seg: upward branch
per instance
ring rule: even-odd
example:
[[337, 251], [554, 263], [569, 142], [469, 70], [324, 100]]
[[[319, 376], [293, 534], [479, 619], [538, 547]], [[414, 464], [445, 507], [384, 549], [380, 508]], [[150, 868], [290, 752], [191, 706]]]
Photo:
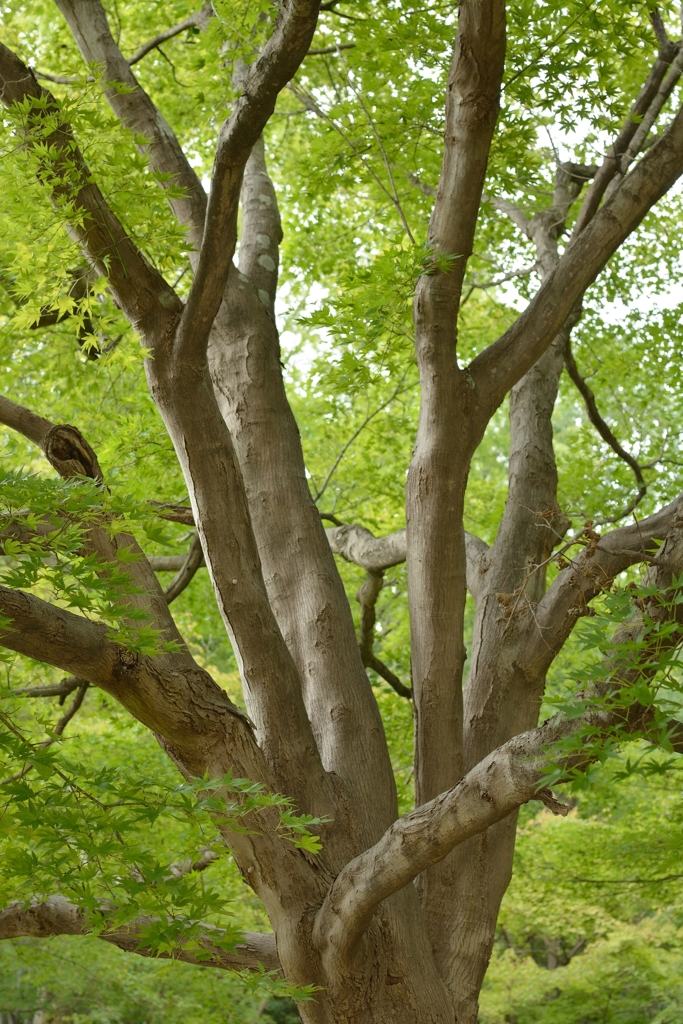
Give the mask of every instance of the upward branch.
[[319, 0], [291, 0], [280, 4], [274, 30], [256, 61], [247, 71], [241, 96], [237, 100], [230, 118], [223, 124], [218, 139], [204, 234], [198, 265], [176, 339], [177, 354], [182, 359], [204, 358], [211, 328], [222, 299], [237, 241], [237, 215], [243, 172], [253, 147], [274, 110], [277, 96], [294, 74], [308, 51], [317, 23]]
[[98, 186], [93, 183], [92, 176], [77, 146], [70, 127], [62, 121], [58, 104], [50, 93], [40, 87], [33, 74], [13, 52], [0, 43], [0, 90], [2, 102], [16, 117], [28, 148], [48, 155], [40, 157], [38, 173], [56, 209], [69, 223], [69, 231], [99, 273], [108, 278], [114, 292], [131, 324], [150, 340], [162, 337], [180, 312], [181, 304], [175, 293], [132, 242], [118, 219], [109, 208]]
[[671, 187], [683, 172], [683, 110], [679, 110], [669, 127], [629, 174], [582, 232], [567, 248], [554, 271], [544, 283], [526, 309], [501, 338], [475, 358], [469, 369], [475, 390], [477, 437], [481, 437], [488, 421], [509, 390], [543, 353], [567, 318], [576, 302], [595, 279], [621, 244], [640, 224], [650, 209]]

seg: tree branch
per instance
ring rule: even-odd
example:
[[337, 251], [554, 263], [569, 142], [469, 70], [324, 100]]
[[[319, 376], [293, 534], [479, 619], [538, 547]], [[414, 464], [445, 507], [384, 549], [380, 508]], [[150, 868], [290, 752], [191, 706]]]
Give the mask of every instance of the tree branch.
[[529, 671], [542, 677], [570, 634], [577, 620], [586, 610], [591, 600], [610, 585], [617, 575], [632, 565], [649, 560], [657, 549], [657, 541], [663, 541], [676, 524], [683, 508], [683, 496], [679, 496], [672, 502], [646, 519], [614, 529], [586, 546], [557, 576], [535, 610], [535, 629], [529, 632], [518, 656], [519, 663], [527, 665]]
[[[143, 148], [154, 171], [171, 177], [160, 182], [164, 188], [182, 189], [183, 195], [168, 200], [180, 224], [184, 226], [188, 240], [194, 248], [195, 264], [203, 235], [207, 199], [202, 185], [180, 146], [174, 133], [148, 95], [139, 85], [129, 66], [170, 35], [162, 33], [147, 44], [129, 61], [124, 58], [111, 34], [105, 12], [99, 0], [55, 0], [70, 28], [82, 55], [87, 62], [104, 66], [105, 81], [112, 84], [105, 92], [106, 98], [116, 115], [126, 127], [149, 140]], [[173, 35], [193, 25], [202, 26], [210, 15], [203, 9], [169, 32]], [[127, 87], [121, 91], [119, 84]]]
[[[180, 948], [168, 953], [156, 953], [144, 944], [144, 931], [154, 920], [148, 917], [139, 917], [125, 926], [99, 932], [97, 937], [127, 952], [134, 952], [144, 956], [167, 958], [228, 970], [281, 971], [273, 934], [244, 933], [241, 942], [230, 951], [222, 949], [219, 944], [225, 935], [223, 929], [203, 924], [198, 939], [203, 951], [202, 956]], [[92, 926], [85, 914], [63, 896], [55, 895], [43, 901], [32, 901], [28, 903], [14, 903], [0, 911], [0, 940], [21, 937], [46, 938], [58, 935], [91, 935]], [[100, 912], [105, 919], [113, 910], [103, 904]]]
[[255, 142], [246, 165], [241, 192], [242, 224], [239, 251], [239, 271], [247, 277], [273, 320], [275, 319], [275, 299], [278, 279], [279, 247], [283, 237], [278, 206], [274, 188], [267, 171], [263, 136]]
[[[316, 920], [316, 936], [324, 957], [334, 957], [337, 962], [346, 963], [358, 950], [357, 944], [379, 903], [411, 881], [422, 871], [444, 858], [457, 844], [498, 822], [523, 803], [536, 799], [552, 802], [555, 813], [561, 807], [543, 787], [544, 769], [554, 762], [566, 768], [587, 765], [598, 756], [596, 751], [572, 753], [553, 758], [551, 749], [559, 742], [590, 728], [593, 734], [604, 735], [616, 726], [628, 734], [646, 729], [652, 718], [651, 706], [610, 707], [603, 698], [642, 678], [654, 678], [662, 654], [674, 650], [683, 640], [683, 605], [671, 601], [671, 588], [683, 568], [683, 519], [676, 519], [646, 578], [645, 585], [656, 590], [660, 596], [649, 599], [649, 606], [618, 633], [613, 642], [619, 654], [605, 662], [608, 678], [583, 697], [597, 702], [578, 717], [568, 718], [561, 712], [537, 728], [509, 740], [474, 767], [459, 784], [396, 822], [373, 848], [364, 852], [341, 871], [332, 886]], [[678, 722], [674, 747], [680, 744], [681, 727]], [[673, 620], [674, 629], [657, 629]]]
[[159, 33], [139, 48], [127, 61], [129, 66], [133, 66], [146, 56], [152, 50], [185, 31], [192, 28], [204, 29], [213, 15], [213, 7], [209, 4], [204, 6], [198, 11], [174, 26]]
[[245, 166], [253, 147], [274, 110], [278, 94], [293, 76], [308, 51], [317, 22], [319, 0], [290, 0], [286, 7], [280, 4], [275, 28], [258, 58], [246, 74], [243, 92], [235, 104], [231, 116], [223, 125], [219, 133], [207, 211], [205, 232], [197, 268], [176, 337], [177, 356], [182, 360], [204, 359], [210, 331], [222, 299], [237, 240], [237, 214], [240, 189]]
[[668, 43], [660, 51], [652, 69], [632, 107], [626, 122], [605, 156], [587, 193], [573, 229], [572, 239], [579, 235], [595, 214], [610, 182], [618, 170], [621, 157], [625, 153], [656, 95], [677, 51], [677, 45]]
[[[332, 551], [369, 572], [377, 573], [406, 561], [406, 532], [405, 528], [383, 537], [376, 537], [364, 527], [353, 524], [344, 524], [340, 526], [327, 528], [325, 532]], [[481, 558], [488, 548], [484, 541], [474, 535], [465, 533], [465, 546], [467, 565], [467, 585], [476, 601], [477, 594], [479, 590], [479, 577]]]
[[644, 479], [641, 466], [635, 458], [625, 450], [600, 414], [597, 405], [594, 394], [578, 369], [572, 352], [570, 339], [568, 336], [564, 358], [565, 366], [570, 377], [584, 400], [586, 411], [591, 422], [603, 439], [621, 460], [625, 462], [633, 471], [638, 487], [638, 492], [624, 511], [623, 515], [629, 515], [647, 493], [647, 486]]
[[513, 385], [534, 364], [564, 323], [576, 302], [602, 270], [611, 256], [630, 233], [635, 230], [652, 207], [683, 173], [683, 110], [679, 112], [658, 141], [626, 177], [620, 186], [585, 228], [566, 249], [556, 268], [518, 319], [497, 341], [475, 358], [469, 369], [474, 388], [478, 425], [475, 437], [480, 438], [490, 417]]
[[176, 575], [164, 592], [169, 604], [179, 596], [192, 580], [198, 569], [205, 564], [200, 540], [197, 534], [193, 535], [189, 551], [185, 557]]
[[[181, 309], [181, 302], [170, 287], [133, 244], [119, 221], [110, 210], [99, 188], [92, 181], [92, 176], [77, 146], [69, 126], [61, 122], [59, 107], [53, 96], [39, 86], [33, 74], [10, 49], [0, 43], [0, 97], [3, 104], [18, 116], [27, 147], [33, 150], [38, 143], [47, 153], [41, 160], [39, 174], [56, 210], [70, 221], [69, 232], [101, 275], [107, 277], [120, 304], [130, 322], [149, 342], [164, 336]], [[73, 209], [75, 216], [68, 214]]]
[[387, 682], [399, 695], [408, 699], [412, 699], [412, 689], [403, 684], [374, 653], [373, 649], [374, 641], [374, 630], [376, 619], [375, 609], [377, 600], [383, 584], [383, 571], [367, 571], [366, 581], [359, 589], [357, 593], [357, 599], [361, 606], [361, 615], [359, 641], [359, 645], [364, 666], [371, 668]]

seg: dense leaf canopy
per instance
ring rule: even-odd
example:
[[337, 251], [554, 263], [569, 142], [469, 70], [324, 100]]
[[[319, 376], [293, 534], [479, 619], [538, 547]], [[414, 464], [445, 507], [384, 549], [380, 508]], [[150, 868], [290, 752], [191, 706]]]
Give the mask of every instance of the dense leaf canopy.
[[[342, 2], [324, 4], [309, 55], [280, 97], [265, 134], [266, 156], [280, 206], [283, 231], [277, 312], [287, 393], [301, 432], [310, 489], [322, 514], [386, 535], [405, 526], [405, 485], [420, 401], [411, 309], [416, 281], [434, 259], [426, 237], [443, 150], [444, 96], [457, 19], [456, 3]], [[114, 574], [83, 548], [85, 531], [106, 510], [110, 532], [127, 530], [152, 558], [185, 552], [191, 527], [162, 519], [154, 503], [187, 504], [187, 486], [144, 375], [145, 352], [106, 286], [62, 228], [75, 210], [51, 202], [45, 186], [45, 151], [22, 144], [17, 110], [7, 110], [0, 145], [0, 393], [59, 424], [75, 423], [96, 453], [106, 482], [60, 479], [30, 441], [9, 430], [0, 437], [0, 510], [8, 532], [2, 560], [3, 584], [27, 590], [106, 625], [110, 637], [131, 651], [154, 655], [166, 646], [142, 616], [131, 622], [126, 550]], [[107, 928], [147, 915], [146, 942], [163, 956], [182, 940], [201, 963], [198, 920], [222, 929], [216, 942], [230, 950], [242, 930], [268, 930], [266, 914], [219, 842], [208, 781], [185, 782], [146, 729], [100, 690], [89, 687], [67, 725], [57, 723], [80, 691], [37, 699], [21, 691], [59, 685], [62, 672], [7, 651], [0, 695], [0, 905], [61, 893], [95, 916], [103, 898], [118, 908]], [[560, 820], [534, 802], [523, 809], [512, 884], [503, 904], [492, 961], [481, 999], [482, 1024], [676, 1021], [683, 1010], [683, 877], [679, 870], [683, 820], [677, 758], [641, 742], [605, 745], [596, 767], [565, 789], [573, 811]], [[504, 199], [531, 217], [550, 207], [558, 161], [595, 165], [626, 117], [657, 51], [647, 3], [637, 0], [524, 0], [509, 6], [506, 68], [474, 252], [468, 263], [459, 319], [459, 352], [464, 365], [499, 336], [539, 287], [535, 248], [500, 206]], [[626, 241], [588, 292], [573, 337], [574, 358], [612, 432], [641, 467], [646, 489], [636, 513], [644, 518], [682, 492], [681, 190], [674, 186]], [[260, 1012], [284, 1020], [293, 989], [270, 973], [236, 976], [196, 966], [133, 958], [93, 938], [13, 939], [0, 944], [0, 1012], [88, 1022], [255, 1020]], [[48, 0], [2, 3], [3, 42], [23, 57], [53, 93], [107, 202], [154, 267], [186, 298], [191, 281], [187, 242], [135, 137], [106, 106], [102, 67], [84, 65], [64, 20]], [[134, 67], [139, 80], [172, 126], [202, 182], [210, 179], [218, 127], [238, 92], [236, 70], [265, 38], [272, 5], [264, 0], [219, 0], [210, 17], [150, 50]], [[571, 523], [567, 537], [580, 539], [587, 520], [617, 521], [639, 490], [632, 469], [594, 429], [576, 385], [563, 373], [553, 419], [561, 508]], [[194, 656], [239, 706], [244, 707], [238, 667], [205, 569], [172, 605], [175, 619]], [[506, 404], [494, 415], [474, 458], [467, 489], [465, 528], [490, 544], [495, 538], [507, 495], [509, 435]], [[610, 637], [620, 610], [606, 602], [598, 619], [572, 637], [551, 669], [543, 716], [570, 704], [600, 659], [600, 637]], [[400, 681], [411, 681], [405, 565], [388, 570], [377, 606], [374, 652]], [[148, 40], [195, 12], [185, 0], [105, 3], [119, 48], [129, 58]], [[412, 705], [369, 670], [387, 734], [402, 814], [413, 807]], [[285, 801], [277, 805], [282, 839], [316, 853], [316, 823]], [[236, 830], [255, 804], [278, 801], [247, 780], [228, 779]], [[364, 570], [337, 559], [357, 625]], [[681, 705], [676, 660], [663, 665], [669, 712]], [[676, 4], [659, 5], [672, 39], [681, 35]], [[219, 854], [204, 870], [183, 869], [208, 851]], [[621, 589], [641, 579], [634, 568], [618, 578]], [[681, 100], [675, 89], [663, 114], [664, 125]], [[27, 539], [26, 530], [47, 523], [51, 526]]]

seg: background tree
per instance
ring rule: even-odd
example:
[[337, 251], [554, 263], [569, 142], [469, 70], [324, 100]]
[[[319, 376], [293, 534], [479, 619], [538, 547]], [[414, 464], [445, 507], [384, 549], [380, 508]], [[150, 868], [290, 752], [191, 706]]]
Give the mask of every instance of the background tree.
[[[198, 11], [150, 3], [104, 10], [97, 0], [59, 0], [57, 5], [8, 5], [0, 68], [7, 129], [3, 176], [5, 341], [13, 359], [0, 418], [14, 432], [5, 480], [3, 636], [12, 674], [36, 673], [32, 694], [71, 701], [44, 740], [15, 683], [7, 696], [5, 845], [14, 885], [0, 919], [3, 936], [96, 933], [124, 949], [283, 976], [306, 1021], [473, 1021], [511, 871], [518, 807], [536, 798], [561, 813], [550, 785], [586, 775], [591, 763], [635, 737], [673, 753], [678, 747], [678, 580], [683, 569], [676, 473], [677, 311], [651, 299], [677, 272], [679, 210], [674, 186], [683, 169], [683, 113], [676, 108], [682, 56], [676, 10], [634, 4], [517, 4], [508, 16], [499, 0], [440, 7], [288, 3], [278, 7], [226, 3]], [[57, 742], [94, 688], [106, 695], [94, 731], [111, 715], [116, 737], [127, 713], [153, 733], [163, 751], [105, 760], [95, 741], [67, 757]], [[203, 872], [226, 843], [274, 930], [236, 936]], [[562, 684], [561, 666], [549, 694], [562, 709], [538, 728], [547, 676], [593, 602], [605, 612], [586, 637], [596, 656], [581, 665], [582, 689]], [[209, 591], [173, 616], [168, 608], [204, 564], [238, 663], [246, 710], [239, 706]], [[283, 377], [275, 304], [282, 235], [286, 326], [297, 333]], [[614, 581], [641, 563], [649, 567], [643, 585], [612, 594]], [[347, 583], [360, 582], [358, 638], [335, 555]], [[409, 700], [415, 715], [414, 770], [405, 761]], [[128, 325], [140, 337], [148, 390], [144, 391]], [[27, 441], [40, 448], [62, 480], [42, 471]], [[546, 957], [572, 959], [545, 929]], [[610, 468], [586, 488], [596, 450]], [[563, 366], [576, 393], [557, 399]], [[588, 385], [580, 368], [589, 360], [602, 374]], [[580, 399], [598, 442], [575, 414]], [[399, 496], [408, 462], [404, 530]], [[154, 573], [178, 572], [164, 591]], [[61, 682], [35, 662], [70, 673]], [[409, 619], [399, 610], [406, 579]]]

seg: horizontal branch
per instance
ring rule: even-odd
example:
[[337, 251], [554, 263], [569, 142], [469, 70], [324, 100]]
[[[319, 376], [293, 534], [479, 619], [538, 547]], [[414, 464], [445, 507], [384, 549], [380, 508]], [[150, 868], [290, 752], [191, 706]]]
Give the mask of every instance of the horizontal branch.
[[[404, 562], [407, 554], [405, 528], [382, 537], [376, 537], [366, 528], [353, 524], [345, 524], [340, 526], [325, 528], [325, 532], [332, 551], [352, 563], [371, 572], [378, 572]], [[485, 542], [476, 536], [466, 532], [465, 539], [467, 566], [467, 584], [476, 601], [481, 558], [488, 548]]]
[[[244, 933], [241, 941], [230, 951], [221, 948], [220, 943], [226, 933], [222, 929], [201, 924], [197, 940], [202, 949], [201, 954], [179, 947], [171, 952], [157, 953], [145, 945], [145, 930], [155, 923], [152, 917], [138, 917], [125, 926], [98, 932], [97, 937], [127, 952], [134, 952], [144, 956], [167, 958], [226, 970], [281, 971], [273, 934], [262, 933]], [[92, 925], [87, 916], [63, 896], [55, 895], [41, 902], [15, 903], [0, 911], [0, 940], [22, 937], [45, 938], [61, 935], [88, 935], [92, 933]], [[111, 909], [103, 905], [101, 913], [111, 915]]]
[[213, 15], [213, 9], [210, 4], [202, 7], [199, 11], [194, 13], [179, 23], [159, 33], [139, 48], [126, 62], [132, 67], [154, 49], [185, 31], [192, 28], [204, 29]]

